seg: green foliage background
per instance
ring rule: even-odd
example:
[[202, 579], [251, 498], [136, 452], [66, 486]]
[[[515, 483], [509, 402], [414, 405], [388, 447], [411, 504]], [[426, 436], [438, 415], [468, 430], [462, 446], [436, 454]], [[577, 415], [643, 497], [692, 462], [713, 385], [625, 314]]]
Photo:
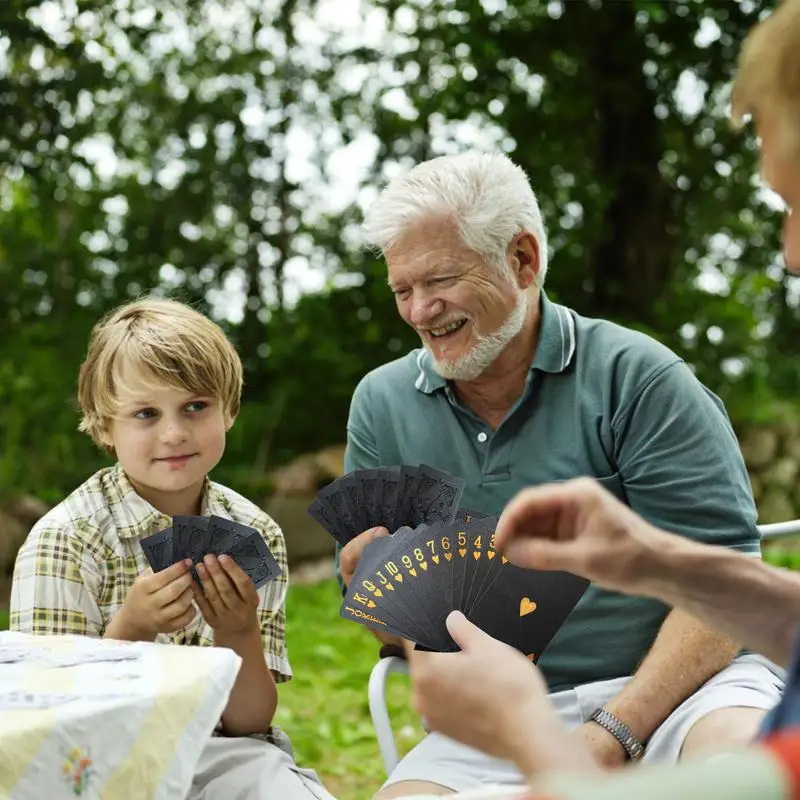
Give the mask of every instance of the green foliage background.
[[[363, 206], [387, 176], [423, 158], [476, 146], [506, 151], [529, 172], [550, 230], [549, 294], [588, 315], [602, 315], [650, 332], [684, 355], [739, 419], [770, 415], [774, 400], [795, 396], [799, 362], [791, 357], [798, 326], [796, 289], [777, 268], [779, 216], [759, 192], [753, 136], [732, 132], [726, 116], [729, 83], [742, 36], [772, 4], [743, 0], [601, 2], [597, 0], [326, 3], [309, 0], [34, 1], [6, 0], [0, 14], [0, 495], [32, 492], [54, 502], [105, 459], [76, 429], [75, 380], [91, 326], [104, 311], [145, 291], [169, 292], [219, 317], [239, 347], [248, 372], [245, 403], [218, 477], [248, 493], [265, 489], [264, 471], [300, 452], [342, 440], [351, 389], [367, 370], [414, 347], [414, 336], [399, 322], [378, 260], [359, 249], [356, 226]], [[356, 187], [343, 185], [341, 163], [367, 163]], [[298, 135], [311, 145], [301, 170], [287, 157]], [[293, 289], [298, 272], [313, 276], [321, 290], [300, 295]]]

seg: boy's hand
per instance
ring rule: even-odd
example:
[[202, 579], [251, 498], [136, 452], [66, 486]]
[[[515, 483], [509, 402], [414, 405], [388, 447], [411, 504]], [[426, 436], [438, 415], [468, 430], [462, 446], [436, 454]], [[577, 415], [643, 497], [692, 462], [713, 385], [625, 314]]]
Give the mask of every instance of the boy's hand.
[[259, 603], [259, 597], [253, 581], [247, 573], [243, 571], [235, 561], [226, 555], [219, 556], [207, 555], [202, 563], [197, 565], [197, 573], [200, 578], [203, 592], [197, 586], [193, 587], [195, 600], [206, 622], [218, 634], [236, 635], [260, 628], [256, 613]]
[[192, 578], [189, 572], [191, 561], [187, 560], [175, 564], [155, 574], [150, 568], [136, 579], [116, 617], [110, 623], [106, 634], [111, 638], [146, 641], [153, 641], [159, 633], [174, 633], [189, 624], [195, 618], [196, 610], [193, 605]]

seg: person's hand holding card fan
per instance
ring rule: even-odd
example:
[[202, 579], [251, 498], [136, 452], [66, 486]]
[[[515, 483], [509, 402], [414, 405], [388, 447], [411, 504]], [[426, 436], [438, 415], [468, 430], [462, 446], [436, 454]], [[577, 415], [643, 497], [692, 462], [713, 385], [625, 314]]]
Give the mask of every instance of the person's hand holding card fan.
[[492, 637], [520, 651], [532, 662], [536, 662], [582, 596], [590, 582], [569, 573], [523, 569], [513, 564], [495, 548], [495, 517], [469, 521], [400, 528], [392, 536], [374, 537], [361, 551], [340, 611], [341, 617], [354, 620], [374, 630], [416, 643], [418, 648], [442, 652], [458, 650], [444, 622], [451, 611], [457, 610]]
[[256, 612], [259, 604], [259, 597], [253, 580], [231, 556], [223, 554], [218, 557], [213, 555], [206, 555], [202, 562], [195, 566], [201, 586], [194, 585], [194, 598], [206, 622], [218, 634], [236, 635], [259, 629], [259, 620]]
[[458, 612], [452, 612], [446, 621], [448, 631], [460, 649], [458, 653], [437, 653], [411, 652], [409, 656], [413, 707], [424, 718], [426, 729], [440, 733], [495, 757], [515, 762], [524, 776], [534, 774], [544, 768], [597, 769], [587, 751], [576, 746], [550, 700], [547, 685], [542, 675], [521, 653], [489, 636]]
[[353, 471], [337, 479], [320, 490], [307, 511], [343, 547], [366, 531], [381, 527], [392, 533], [401, 527], [452, 521], [455, 517], [465, 485], [463, 480], [423, 464], [415, 467], [406, 465]]
[[189, 571], [191, 564], [188, 560], [179, 561], [156, 573], [149, 570], [135, 580], [119, 612], [109, 624], [108, 635], [115, 639], [135, 641], [154, 641], [159, 633], [173, 633], [189, 624], [196, 615], [196, 610], [193, 605], [192, 577]]
[[[154, 573], [158, 573], [177, 561], [188, 560], [191, 564], [191, 572], [198, 586], [203, 590], [204, 582], [197, 565], [202, 564], [207, 556], [219, 557], [225, 554], [247, 576], [256, 589], [280, 576], [281, 569], [271, 554], [261, 534], [255, 529], [228, 519], [216, 516], [206, 517], [175, 515], [172, 527], [141, 540], [140, 544]], [[228, 576], [229, 570], [225, 569], [224, 574]]]

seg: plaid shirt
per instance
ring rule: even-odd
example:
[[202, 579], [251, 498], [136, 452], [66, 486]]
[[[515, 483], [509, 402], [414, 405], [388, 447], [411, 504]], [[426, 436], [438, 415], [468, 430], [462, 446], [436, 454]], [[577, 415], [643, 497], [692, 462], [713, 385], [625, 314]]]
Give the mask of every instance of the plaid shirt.
[[[35, 524], [16, 557], [11, 594], [10, 629], [32, 634], [74, 634], [101, 637], [114, 615], [118, 612], [135, 580], [149, 565], [138, 541], [171, 525], [172, 521], [137, 494], [119, 465], [100, 470]], [[285, 624], [284, 603], [288, 585], [288, 569], [284, 537], [279, 527], [263, 510], [232, 490], [206, 479], [203, 493], [201, 515], [217, 515], [258, 529], [284, 574], [260, 588], [259, 618], [265, 658], [278, 683], [289, 680], [292, 674], [284, 638]], [[199, 613], [189, 625], [173, 634], [158, 634], [157, 643], [203, 646], [213, 646], [214, 633]]]

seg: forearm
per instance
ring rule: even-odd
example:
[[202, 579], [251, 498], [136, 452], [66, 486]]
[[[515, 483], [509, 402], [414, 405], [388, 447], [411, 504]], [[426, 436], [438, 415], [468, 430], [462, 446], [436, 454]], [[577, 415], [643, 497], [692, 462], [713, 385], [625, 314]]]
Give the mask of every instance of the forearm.
[[781, 666], [788, 666], [800, 616], [800, 576], [789, 571], [768, 566], [758, 558], [731, 551], [725, 548], [702, 545], [676, 537], [661, 537], [650, 559], [654, 564], [642, 586], [642, 592], [689, 613], [742, 645], [765, 655]]
[[728, 665], [739, 649], [738, 644], [711, 629], [683, 611], [674, 610], [666, 618], [653, 645], [634, 676], [621, 693], [604, 707], [625, 723], [640, 740], [646, 741], [673, 710], [710, 678]]
[[265, 733], [270, 726], [276, 710], [278, 701], [277, 690], [274, 679], [265, 659], [259, 627], [255, 625], [251, 630], [240, 634], [230, 635], [219, 633], [215, 636], [215, 646], [231, 648], [242, 658], [241, 667], [222, 717], [222, 724], [225, 733], [230, 736], [244, 736], [254, 733]]

